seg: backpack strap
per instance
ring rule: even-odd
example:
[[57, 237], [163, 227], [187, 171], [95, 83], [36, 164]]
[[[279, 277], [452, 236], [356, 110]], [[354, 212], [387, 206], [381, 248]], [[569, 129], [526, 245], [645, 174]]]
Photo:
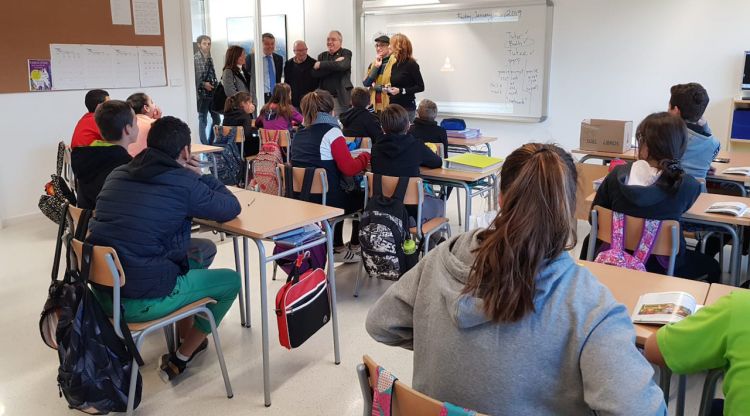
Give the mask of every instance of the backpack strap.
[[373, 197], [375, 197], [382, 196], [383, 192], [382, 191], [382, 175], [377, 174], [373, 174]]
[[626, 225], [626, 216], [622, 213], [612, 211], [611, 240], [611, 249], [618, 251], [623, 251], [624, 247], [624, 232]]
[[63, 206], [62, 213], [57, 236], [56, 243], [53, 265], [51, 276], [51, 279], [54, 283], [57, 279], [61, 257], [63, 241], [63, 236], [68, 223], [68, 210], [69, 204], [65, 203]]
[[83, 209], [78, 224], [74, 231], [74, 238], [85, 242], [88, 231], [88, 226], [94, 210], [87, 209]]
[[659, 233], [662, 225], [662, 221], [650, 219], [646, 219], [642, 231], [641, 237], [634, 253], [634, 257], [638, 259], [641, 263], [645, 265], [650, 255]]
[[285, 196], [288, 198], [294, 198], [293, 181], [293, 168], [291, 164], [284, 164], [285, 190]]
[[396, 199], [403, 201], [405, 198], [409, 183], [409, 177], [399, 177], [397, 185], [395, 190], [391, 198]]
[[304, 201], [309, 202], [310, 198], [312, 185], [315, 173], [316, 168], [312, 167], [306, 167], [304, 173], [303, 182], [301, 192], [300, 199]]
[[66, 147], [66, 146], [65, 142], [61, 141], [58, 144], [58, 148], [56, 164], [56, 174], [59, 176], [63, 175], [62, 174], [62, 170], [64, 162]]

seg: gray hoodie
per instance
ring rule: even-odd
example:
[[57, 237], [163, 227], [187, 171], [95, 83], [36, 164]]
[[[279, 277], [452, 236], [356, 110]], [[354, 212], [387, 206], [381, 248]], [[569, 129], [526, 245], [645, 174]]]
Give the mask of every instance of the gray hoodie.
[[547, 263], [536, 279], [535, 311], [515, 323], [492, 323], [482, 311], [482, 299], [461, 294], [474, 257], [471, 252], [477, 245], [476, 230], [458, 236], [432, 250], [420, 263], [389, 288], [369, 312], [366, 323], [367, 331], [378, 342], [414, 350], [413, 388], [437, 399], [493, 415], [667, 415], [662, 392], [652, 380], [653, 370], [635, 347], [635, 334], [625, 307], [615, 301], [610, 292], [587, 270], [577, 265], [567, 252]]

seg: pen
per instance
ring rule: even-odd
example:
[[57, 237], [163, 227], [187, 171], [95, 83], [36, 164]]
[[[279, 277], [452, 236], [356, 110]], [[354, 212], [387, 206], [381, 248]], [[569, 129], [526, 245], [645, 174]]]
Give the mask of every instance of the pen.
[[247, 205], [248, 207], [252, 205], [255, 201], [255, 198], [253, 198]]

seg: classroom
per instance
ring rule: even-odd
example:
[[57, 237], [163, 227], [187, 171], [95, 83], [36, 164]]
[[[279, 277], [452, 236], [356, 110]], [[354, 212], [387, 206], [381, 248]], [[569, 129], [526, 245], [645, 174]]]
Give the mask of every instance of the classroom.
[[112, 0], [17, 3], [0, 26], [7, 45], [0, 86], [6, 156], [0, 167], [0, 296], [4, 303], [0, 347], [0, 416], [110, 412], [146, 415], [240, 414], [281, 415], [750, 415], [750, 281], [747, 230], [750, 225], [750, 35], [748, 0]]

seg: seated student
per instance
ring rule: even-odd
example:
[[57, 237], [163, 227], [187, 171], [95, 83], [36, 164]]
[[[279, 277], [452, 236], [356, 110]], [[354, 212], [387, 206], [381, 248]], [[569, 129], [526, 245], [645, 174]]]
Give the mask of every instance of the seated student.
[[[363, 192], [357, 188], [346, 190], [341, 186], [341, 178], [345, 176], [354, 176], [365, 170], [370, 161], [370, 154], [362, 153], [355, 158], [352, 157], [334, 114], [334, 99], [328, 91], [316, 90], [305, 95], [300, 103], [304, 118], [303, 127], [296, 133], [291, 151], [291, 162], [294, 167], [306, 167], [325, 168], [327, 175], [328, 184], [327, 205], [342, 208], [348, 214], [363, 208]], [[349, 244], [345, 246], [343, 240], [343, 223], [338, 223], [334, 229], [334, 258], [336, 262], [355, 263], [361, 260], [358, 236], [359, 232], [359, 221], [353, 221]]]
[[645, 357], [655, 364], [667, 367], [677, 374], [686, 374], [718, 369], [724, 370], [723, 392], [726, 402], [719, 400], [714, 401], [711, 415], [745, 415], [750, 409], [750, 334], [750, 328], [745, 321], [750, 314], [750, 291], [737, 291], [721, 298], [716, 303], [704, 307], [681, 321], [661, 328], [647, 340], [645, 348]]
[[426, 143], [441, 143], [443, 146], [443, 157], [448, 158], [448, 140], [446, 130], [435, 121], [438, 112], [436, 104], [432, 101], [427, 99], [422, 99], [417, 108], [417, 116], [414, 121], [409, 130], [410, 134]]
[[491, 228], [472, 230], [455, 237], [431, 251], [422, 261], [393, 284], [368, 312], [365, 328], [376, 341], [413, 350], [413, 385], [415, 389], [440, 401], [447, 401], [488, 415], [579, 415], [596, 413], [602, 415], [667, 415], [662, 391], [652, 381], [653, 370], [636, 348], [634, 330], [627, 311], [588, 270], [576, 264], [567, 251], [576, 245], [575, 201], [577, 176], [573, 158], [559, 147], [548, 144], [529, 143], [510, 153], [502, 167], [500, 187], [502, 214], [495, 218]]
[[301, 124], [303, 120], [302, 115], [291, 105], [291, 89], [289, 85], [285, 83], [278, 83], [274, 88], [273, 93], [269, 101], [262, 107], [256, 120], [256, 127], [272, 130], [290, 130], [295, 125]]
[[[389, 104], [380, 115], [385, 135], [372, 146], [372, 173], [398, 177], [420, 177], [420, 167], [437, 168], [442, 165], [442, 160], [438, 155], [428, 148], [425, 144], [408, 133], [409, 119], [407, 111], [398, 104]], [[422, 220], [428, 220], [432, 218], [444, 215], [444, 201], [426, 194], [423, 205]], [[412, 218], [416, 220], [417, 210], [415, 206], [406, 206], [407, 210]]]
[[[661, 220], [679, 220], [683, 213], [689, 209], [701, 193], [701, 185], [694, 177], [685, 174], [680, 163], [687, 144], [687, 130], [682, 119], [666, 112], [652, 114], [645, 118], [638, 127], [636, 133], [639, 148], [638, 161], [616, 167], [608, 174], [597, 191], [592, 206], [599, 206], [634, 217]], [[718, 282], [721, 273], [718, 263], [709, 256], [686, 248], [684, 236], [680, 233], [679, 252], [676, 259], [674, 275], [681, 277], [699, 279], [707, 276], [709, 282]], [[648, 272], [665, 273], [667, 263], [663, 257], [651, 256], [645, 265]], [[584, 242], [581, 255], [584, 259], [589, 242], [587, 238]], [[601, 244], [597, 241], [597, 250]]]
[[[92, 244], [115, 247], [128, 279], [121, 291], [126, 321], [141, 322], [159, 318], [204, 297], [211, 297], [218, 302], [207, 306], [212, 312], [218, 324], [230, 308], [240, 288], [240, 278], [235, 271], [227, 269], [206, 270], [216, 252], [212, 242], [190, 240], [191, 220], [193, 216], [224, 222], [236, 217], [241, 211], [240, 204], [234, 195], [212, 175], [202, 175], [197, 159], [190, 156], [191, 131], [184, 122], [170, 116], [154, 121], [147, 140], [148, 147], [129, 163], [114, 170], [107, 179], [97, 201], [95, 218], [91, 219], [89, 240]], [[191, 321], [186, 319], [178, 324], [179, 334], [182, 341], [177, 351], [163, 355], [160, 365], [161, 375], [166, 380], [171, 380], [184, 371], [191, 358], [208, 347], [206, 337], [210, 330], [210, 323], [200, 316]], [[111, 310], [111, 298], [106, 291], [96, 290], [97, 297], [106, 310]]]
[[375, 143], [384, 135], [380, 121], [376, 115], [367, 109], [370, 102], [370, 94], [365, 88], [357, 87], [351, 91], [351, 107], [338, 116], [343, 128], [343, 134], [347, 137], [369, 137], [372, 143]]
[[153, 122], [161, 117], [162, 113], [160, 109], [156, 106], [150, 96], [144, 93], [135, 93], [127, 98], [127, 102], [133, 109], [136, 115], [139, 129], [139, 134], [135, 143], [131, 144], [128, 149], [129, 154], [134, 157], [147, 147], [147, 139], [149, 130]]
[[252, 97], [249, 92], [240, 91], [227, 98], [225, 103], [223, 125], [226, 126], [242, 126], [244, 131], [245, 141], [244, 147], [245, 151], [245, 157], [259, 154], [260, 142], [257, 133], [257, 129], [252, 126], [253, 114], [255, 110], [255, 106], [252, 101]]
[[707, 91], [698, 83], [677, 84], [671, 87], [671, 95], [669, 103], [669, 112], [682, 118], [686, 123], [688, 130], [687, 146], [684, 154], [681, 158], [682, 166], [686, 173], [698, 179], [705, 179], [713, 161], [719, 153], [720, 143], [712, 134], [707, 122], [702, 118], [709, 101]]
[[127, 147], [136, 140], [139, 131], [135, 115], [132, 109], [125, 101], [111, 100], [100, 105], [95, 114], [96, 122], [103, 139], [94, 141], [88, 146], [73, 147], [71, 154], [71, 166], [75, 176], [77, 193], [77, 204], [80, 209], [94, 209], [97, 197], [107, 177], [114, 169], [131, 161], [131, 157], [127, 151]]
[[99, 105], [109, 100], [109, 95], [107, 91], [100, 89], [95, 89], [87, 92], [85, 99], [85, 105], [88, 111], [77, 123], [74, 130], [71, 141], [71, 148], [82, 146], [87, 146], [96, 140], [101, 139], [101, 135], [94, 119], [94, 113]]

